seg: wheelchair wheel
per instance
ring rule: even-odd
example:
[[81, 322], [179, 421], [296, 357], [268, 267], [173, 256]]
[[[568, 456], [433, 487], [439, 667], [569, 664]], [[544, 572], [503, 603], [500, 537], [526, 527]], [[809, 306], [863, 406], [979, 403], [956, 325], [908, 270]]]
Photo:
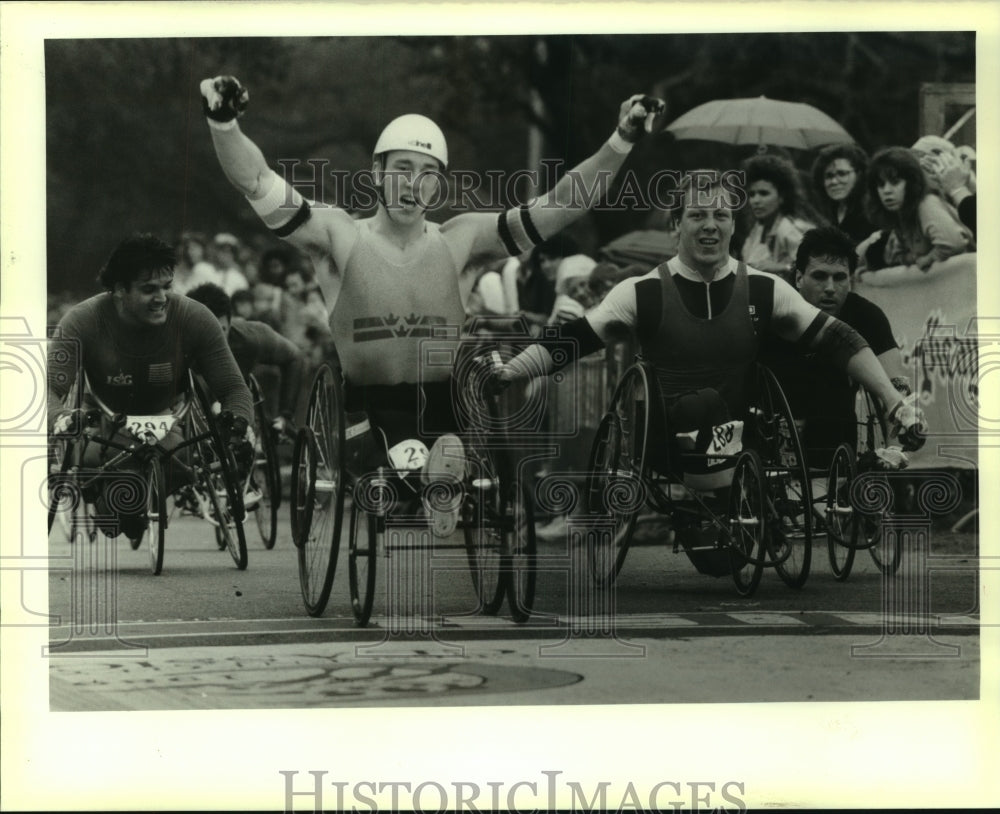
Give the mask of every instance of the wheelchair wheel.
[[502, 532], [504, 539], [503, 546], [505, 566], [507, 599], [512, 618], [515, 622], [522, 623], [529, 619], [532, 611], [535, 593], [537, 571], [535, 530], [531, 498], [526, 488], [512, 488], [510, 499], [506, 500], [504, 510], [500, 518]]
[[49, 453], [48, 498], [48, 532], [51, 533], [55, 521], [59, 517], [61, 529], [71, 538], [73, 512], [76, 503], [82, 500], [78, 485], [70, 472], [72, 453], [71, 445], [67, 441], [59, 440], [52, 443]]
[[764, 467], [757, 452], [745, 449], [737, 458], [729, 497], [728, 520], [728, 544], [732, 566], [732, 572], [737, 591], [741, 596], [749, 597], [756, 591], [762, 577], [764, 552], [766, 544], [768, 516], [764, 485]]
[[356, 502], [352, 502], [348, 551], [348, 573], [352, 612], [357, 625], [363, 627], [367, 624], [370, 618], [373, 606], [377, 567], [378, 539], [380, 534], [384, 535], [384, 519], [361, 509]]
[[249, 476], [249, 484], [261, 492], [261, 500], [253, 510], [255, 521], [263, 546], [267, 549], [272, 549], [276, 541], [278, 514], [281, 496], [281, 484], [277, 450], [273, 430], [264, 411], [263, 397], [256, 379], [250, 376], [250, 387], [254, 402], [256, 444], [253, 462]]
[[155, 576], [163, 572], [165, 533], [167, 523], [166, 506], [166, 489], [161, 462], [153, 457], [148, 463], [145, 470], [146, 492], [146, 504], [145, 508], [147, 524], [141, 541], [135, 541], [134, 549], [144, 541], [149, 553], [151, 573]]
[[811, 562], [812, 536], [812, 504], [810, 479], [801, 442], [790, 408], [777, 380], [767, 367], [757, 366], [757, 413], [754, 421], [759, 453], [764, 463], [764, 480], [768, 511], [766, 544], [770, 560], [784, 583], [794, 589], [802, 588], [808, 578]]
[[847, 444], [842, 444], [836, 449], [832, 459], [829, 473], [825, 503], [825, 520], [829, 561], [834, 576], [839, 582], [847, 579], [851, 571], [855, 557], [858, 534], [858, 518], [851, 504], [850, 490], [856, 474], [853, 451]]
[[226, 498], [227, 510], [233, 521], [241, 526], [246, 517], [242, 489], [243, 485], [233, 453], [223, 433], [218, 419], [212, 409], [213, 400], [201, 380], [192, 374], [193, 389], [196, 397], [194, 406], [199, 409], [192, 411], [196, 427], [201, 426], [203, 431], [207, 431], [211, 439], [211, 446], [216, 462], [211, 468], [213, 472], [218, 474], [217, 484]]
[[592, 577], [597, 585], [606, 586], [613, 582], [622, 568], [634, 531], [638, 512], [641, 507], [644, 482], [647, 473], [646, 442], [650, 432], [652, 391], [646, 368], [639, 363], [627, 369], [617, 386], [606, 414], [599, 425], [592, 447], [587, 472], [586, 495], [589, 513], [611, 517], [612, 523], [611, 534], [602, 540], [593, 534], [589, 552]]
[[238, 570], [246, 570], [248, 563], [248, 554], [244, 526], [234, 515], [229, 498], [231, 492], [221, 468], [210, 467], [203, 471], [204, 480], [202, 486], [209, 499], [210, 521], [215, 527], [216, 536], [221, 548], [228, 550]]
[[468, 479], [471, 487], [462, 509], [462, 524], [471, 579], [478, 599], [480, 613], [495, 616], [503, 602], [505, 594], [504, 573], [502, 559], [503, 533], [501, 526], [503, 514], [500, 493], [500, 480], [492, 453], [486, 448], [470, 444], [467, 449]]
[[[862, 514], [858, 519], [859, 538], [864, 537], [857, 544], [857, 548], [867, 548], [878, 570], [885, 575], [894, 575], [898, 569], [902, 553], [902, 542], [899, 535], [892, 535], [892, 540], [887, 540], [883, 532], [882, 517]], [[863, 388], [859, 391], [856, 407], [859, 440], [858, 449], [859, 456], [871, 457], [876, 449], [887, 446], [888, 442], [888, 430], [884, 417], [875, 406], [871, 396]]]
[[304, 604], [309, 615], [318, 616], [322, 614], [328, 601], [335, 574], [343, 518], [345, 490], [345, 428], [342, 387], [338, 374], [326, 363], [317, 372], [311, 388], [306, 417], [306, 426], [302, 428], [296, 441], [293, 466], [293, 534], [298, 551], [299, 579]]
[[80, 490], [79, 483], [72, 475], [68, 475], [65, 487], [66, 503], [59, 513], [61, 525], [65, 528], [68, 540], [72, 543], [84, 542], [91, 543], [96, 542], [98, 531], [96, 516], [97, 510], [95, 504], [87, 500]]

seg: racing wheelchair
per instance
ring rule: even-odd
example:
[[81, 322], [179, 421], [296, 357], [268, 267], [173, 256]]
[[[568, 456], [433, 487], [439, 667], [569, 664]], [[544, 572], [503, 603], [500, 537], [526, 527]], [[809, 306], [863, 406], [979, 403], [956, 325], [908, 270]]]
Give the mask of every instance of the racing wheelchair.
[[865, 476], [870, 489], [878, 480], [877, 472], [881, 469], [879, 455], [890, 443], [885, 419], [870, 394], [861, 387], [856, 397], [857, 446], [842, 443], [835, 449], [828, 472], [825, 497], [818, 500], [817, 524], [826, 531], [829, 563], [837, 581], [845, 581], [851, 573], [857, 550], [868, 550], [877, 569], [884, 575], [894, 575], [899, 567], [902, 553], [901, 535], [884, 536], [882, 517], [877, 513], [859, 511], [858, 477]]
[[[212, 525], [240, 571], [248, 567], [247, 548], [242, 522], [245, 514], [236, 460], [228, 442], [233, 416], [214, 414], [211, 400], [202, 383], [192, 376], [189, 391], [168, 415], [131, 415], [114, 412], [90, 391], [85, 409], [80, 387], [74, 387], [65, 403], [74, 410], [75, 428], [52, 438], [53, 473], [49, 479], [48, 527], [50, 532], [58, 517], [71, 542], [95, 541], [99, 530], [112, 537], [124, 530], [132, 549], [147, 548], [151, 573], [158, 576], [163, 570], [166, 530], [172, 517], [167, 508], [167, 474], [173, 467], [187, 473], [194, 512]], [[184, 427], [183, 440], [168, 449], [162, 442], [177, 424]], [[116, 513], [134, 518], [132, 526], [120, 528]]]
[[[427, 527], [427, 518], [413, 508], [422, 502], [409, 484], [420, 477], [403, 459], [370, 469], [362, 439], [372, 434], [367, 415], [345, 411], [343, 377], [337, 368], [325, 363], [317, 371], [312, 382], [304, 426], [299, 429], [294, 447], [291, 492], [292, 536], [298, 552], [299, 578], [305, 609], [310, 616], [321, 616], [328, 602], [334, 579], [346, 515], [348, 536], [347, 567], [352, 612], [357, 626], [367, 625], [373, 609], [378, 560], [403, 549], [429, 545], [398, 542], [389, 530], [403, 524]], [[433, 506], [458, 505], [462, 543], [451, 543], [446, 537], [429, 542], [432, 551], [464, 550], [480, 613], [496, 615], [506, 599], [513, 620], [526, 622], [533, 608], [536, 577], [536, 553], [532, 503], [527, 489], [518, 484], [504, 437], [505, 423], [495, 396], [489, 394], [481, 378], [456, 375], [455, 380], [464, 382], [456, 396], [466, 428], [461, 434], [466, 462], [464, 477], [457, 483], [432, 483], [422, 488], [423, 498]]]
[[[623, 566], [641, 509], [646, 506], [669, 519], [675, 554], [682, 548], [699, 572], [718, 577], [731, 574], [738, 594], [748, 598], [757, 590], [765, 567], [773, 567], [790, 588], [800, 588], [807, 581], [811, 560], [812, 531], [810, 485], [800, 440], [785, 397], [774, 375], [764, 365], [753, 366], [747, 379], [749, 407], [744, 415], [713, 429], [709, 443], [668, 430], [666, 411], [654, 369], [640, 358], [620, 378], [592, 445], [586, 491], [589, 513], [610, 519], [610, 534], [591, 538], [589, 556], [592, 577], [599, 587], [613, 583]], [[742, 449], [732, 439], [742, 431]]]

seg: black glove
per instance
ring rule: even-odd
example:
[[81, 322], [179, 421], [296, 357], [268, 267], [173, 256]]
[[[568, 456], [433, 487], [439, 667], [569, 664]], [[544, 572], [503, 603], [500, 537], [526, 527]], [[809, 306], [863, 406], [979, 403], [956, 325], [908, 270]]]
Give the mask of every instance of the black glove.
[[634, 95], [621, 104], [617, 129], [620, 137], [625, 141], [633, 144], [640, 140], [645, 134], [653, 132], [655, 118], [665, 112], [666, 106], [663, 101], [654, 97], [642, 95]]
[[888, 418], [891, 425], [890, 437], [897, 435], [901, 446], [904, 451], [917, 451], [926, 443], [927, 425], [922, 411], [916, 403], [915, 397], [911, 395], [899, 402], [890, 412]]
[[217, 122], [229, 122], [241, 116], [247, 108], [249, 99], [249, 91], [233, 76], [220, 76], [213, 79], [206, 79], [202, 81], [200, 87], [203, 103], [203, 111], [205, 116]]

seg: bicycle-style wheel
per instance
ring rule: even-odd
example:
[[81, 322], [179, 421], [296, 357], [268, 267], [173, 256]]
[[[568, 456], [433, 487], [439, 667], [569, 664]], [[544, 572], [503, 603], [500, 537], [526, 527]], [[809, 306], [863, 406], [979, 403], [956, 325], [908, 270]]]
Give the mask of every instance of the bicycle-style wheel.
[[484, 445], [469, 443], [467, 451], [469, 493], [462, 507], [462, 523], [470, 574], [481, 614], [496, 615], [505, 598], [504, 572], [502, 558], [503, 535], [501, 527], [503, 512], [499, 477], [493, 452]]
[[752, 450], [744, 450], [737, 459], [733, 474], [728, 513], [728, 544], [734, 581], [738, 593], [747, 598], [755, 592], [761, 580], [768, 519], [764, 483], [764, 468], [758, 454]]
[[756, 378], [755, 431], [765, 475], [764, 481], [768, 512], [766, 544], [770, 559], [783, 583], [796, 590], [806, 583], [810, 570], [812, 543], [812, 512], [811, 483], [803, 449], [793, 415], [776, 377], [764, 365], [758, 365]]
[[165, 532], [167, 523], [166, 504], [166, 488], [161, 463], [157, 458], [151, 458], [145, 466], [144, 473], [146, 485], [146, 498], [145, 505], [146, 525], [141, 542], [145, 543], [149, 554], [151, 571], [154, 576], [161, 574], [164, 561]]
[[858, 533], [858, 518], [851, 504], [851, 487], [856, 474], [853, 451], [847, 444], [841, 444], [835, 451], [831, 463], [828, 479], [825, 507], [825, 520], [829, 561], [834, 577], [839, 581], [845, 581], [849, 576], [854, 563]]
[[248, 485], [261, 493], [260, 502], [251, 509], [262, 544], [267, 549], [273, 549], [277, 535], [278, 512], [281, 496], [280, 472], [273, 428], [265, 415], [262, 392], [255, 378], [250, 376], [250, 387], [254, 402], [255, 428], [256, 441], [253, 460], [248, 477]]
[[309, 616], [322, 615], [328, 601], [334, 578], [339, 550], [346, 487], [345, 466], [345, 421], [343, 411], [342, 383], [339, 374], [324, 363], [316, 373], [310, 393], [305, 425], [300, 431], [296, 441], [293, 468], [293, 531], [298, 557], [300, 586], [304, 604]]
[[373, 607], [377, 568], [377, 557], [379, 536], [384, 534], [384, 519], [375, 514], [364, 511], [356, 501], [352, 501], [349, 542], [348, 547], [348, 574], [352, 613], [358, 626], [363, 627], [369, 622]]
[[650, 401], [654, 396], [646, 365], [636, 364], [628, 369], [619, 381], [609, 407], [598, 428], [591, 450], [587, 472], [586, 493], [588, 509], [592, 514], [609, 516], [613, 522], [610, 535], [588, 535], [591, 572], [595, 585], [606, 586], [612, 583], [622, 568], [634, 531], [638, 512], [644, 501], [644, 485], [648, 470], [646, 442], [650, 435], [652, 416], [659, 415], [658, 407]]
[[508, 605], [514, 622], [522, 623], [530, 619], [535, 595], [537, 572], [535, 530], [531, 499], [527, 489], [515, 487], [509, 490], [510, 498], [506, 500], [501, 520], [501, 528], [504, 539], [503, 547], [505, 566]]
[[[882, 516], [859, 513], [858, 522], [858, 548], [868, 548], [874, 564], [883, 575], [894, 575], [898, 569], [902, 555], [902, 540], [899, 534], [884, 535]], [[871, 395], [862, 388], [859, 392], [856, 401], [856, 412], [858, 424], [858, 459], [872, 460], [875, 450], [888, 446], [888, 429], [884, 416], [877, 408]]]

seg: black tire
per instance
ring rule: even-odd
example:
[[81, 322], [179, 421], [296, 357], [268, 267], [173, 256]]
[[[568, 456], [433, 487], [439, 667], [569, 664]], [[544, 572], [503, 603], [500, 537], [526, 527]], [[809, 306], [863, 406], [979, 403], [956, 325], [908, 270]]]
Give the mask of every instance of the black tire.
[[379, 534], [384, 534], [384, 519], [361, 509], [356, 502], [352, 502], [348, 551], [348, 575], [352, 612], [357, 626], [364, 627], [369, 621], [373, 607], [377, 568], [377, 551]]
[[486, 448], [470, 444], [467, 451], [469, 493], [463, 505], [462, 523], [470, 574], [479, 605], [478, 611], [486, 615], [496, 615], [503, 603], [506, 592], [502, 551], [503, 537], [501, 526], [503, 509], [500, 489], [501, 485], [493, 454]]
[[745, 449], [737, 458], [734, 469], [727, 516], [728, 528], [727, 538], [734, 582], [740, 596], [751, 597], [756, 590], [762, 577], [764, 552], [766, 546], [768, 514], [764, 486], [764, 467], [757, 452]]
[[166, 501], [166, 488], [162, 467], [158, 459], [151, 458], [145, 468], [146, 494], [145, 510], [146, 516], [146, 528], [140, 540], [130, 540], [134, 549], [144, 541], [149, 553], [151, 573], [155, 576], [160, 575], [163, 569], [165, 536], [167, 522]]
[[514, 622], [523, 623], [530, 618], [534, 602], [537, 574], [537, 556], [534, 521], [531, 497], [527, 488], [511, 488], [512, 499], [506, 500], [503, 512], [500, 519], [503, 538], [503, 558], [508, 605]]
[[858, 535], [858, 517], [851, 503], [851, 489], [856, 473], [853, 450], [847, 444], [842, 444], [836, 449], [831, 461], [825, 501], [825, 521], [830, 567], [836, 580], [845, 581], [850, 575], [855, 558]]
[[[884, 575], [893, 576], [898, 569], [902, 554], [902, 541], [900, 535], [894, 533], [888, 541], [884, 533], [882, 516], [859, 514], [858, 521], [858, 548], [867, 548], [878, 570]], [[858, 456], [866, 456], [870, 460], [875, 449], [888, 446], [888, 429], [884, 416], [876, 407], [872, 398], [863, 388], [858, 395], [857, 408], [859, 443]]]
[[590, 545], [589, 556], [592, 578], [597, 586], [608, 586], [615, 580], [623, 565], [634, 531], [638, 512], [643, 503], [643, 489], [648, 470], [646, 443], [651, 427], [651, 399], [656, 397], [651, 387], [646, 368], [639, 363], [629, 368], [618, 383], [607, 412], [599, 426], [591, 450], [587, 471], [586, 494], [588, 511], [592, 514], [610, 516], [614, 522], [610, 540], [599, 540], [596, 535], [589, 535]]
[[250, 387], [254, 402], [256, 445], [254, 451], [254, 458], [248, 481], [261, 492], [261, 500], [252, 510], [259, 535], [264, 548], [269, 550], [274, 547], [277, 535], [278, 513], [281, 495], [280, 473], [277, 450], [273, 429], [265, 414], [262, 394], [255, 378], [250, 376]]
[[295, 502], [292, 510], [296, 518], [294, 532], [298, 555], [300, 586], [305, 607], [310, 616], [322, 615], [329, 598], [337, 564], [343, 519], [346, 475], [345, 466], [345, 422], [343, 408], [342, 386], [339, 375], [328, 364], [323, 364], [316, 373], [310, 393], [305, 426], [297, 439], [294, 476]]
[[232, 503], [224, 496], [230, 492], [221, 471], [209, 471], [203, 486], [208, 495], [211, 509], [211, 519], [215, 525], [216, 534], [224, 543], [238, 569], [245, 570], [248, 565], [248, 553], [244, 527], [242, 523], [236, 519], [230, 507]]
[[63, 530], [71, 537], [73, 510], [82, 498], [79, 493], [79, 487], [75, 479], [69, 472], [72, 460], [72, 446], [64, 440], [56, 440], [51, 444], [49, 458], [50, 473], [48, 477], [48, 532], [51, 532], [57, 516], [61, 517]]
[[757, 413], [754, 424], [760, 447], [758, 451], [764, 463], [764, 479], [768, 510], [766, 543], [769, 556], [779, 576], [788, 587], [795, 589], [803, 587], [809, 575], [812, 550], [812, 506], [810, 477], [801, 442], [792, 414], [778, 381], [767, 367], [757, 366]]

